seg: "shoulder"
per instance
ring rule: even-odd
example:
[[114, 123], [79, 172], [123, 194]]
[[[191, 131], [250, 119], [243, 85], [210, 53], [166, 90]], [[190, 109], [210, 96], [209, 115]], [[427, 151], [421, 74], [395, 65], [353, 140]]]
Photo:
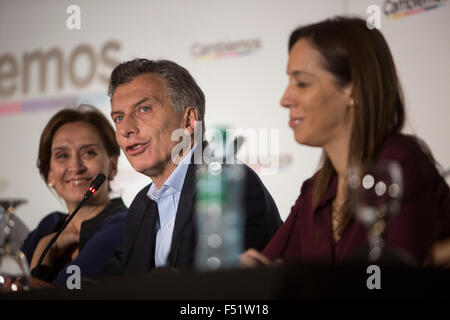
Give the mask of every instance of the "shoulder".
[[147, 196], [148, 191], [151, 185], [152, 184], [148, 184], [137, 193], [132, 202], [130, 205], [129, 211], [130, 211], [135, 207], [143, 202], [145, 202], [148, 197]]
[[256, 172], [248, 166], [244, 164], [237, 164], [244, 168], [245, 176], [245, 180], [244, 201], [246, 209], [250, 216], [250, 212], [254, 213], [254, 216], [259, 216], [265, 212], [269, 216], [275, 217], [274, 219], [281, 221], [278, 210], [277, 206], [270, 193]]
[[68, 215], [60, 212], [52, 212], [46, 216], [39, 222], [38, 226], [34, 230], [30, 232], [23, 242], [21, 248], [27, 257], [30, 263], [31, 259], [36, 246], [43, 237], [54, 232], [55, 227]]
[[93, 241], [87, 241], [91, 245], [93, 243], [102, 239], [106, 239], [115, 240], [110, 244], [115, 246], [115, 242], [122, 240], [122, 236], [125, 229], [127, 211], [126, 207], [121, 207], [116, 210], [112, 213], [97, 223], [91, 234], [90, 239], [96, 239]]
[[255, 171], [245, 164], [237, 164], [244, 168], [245, 176], [245, 189], [246, 197], [266, 198], [267, 199], [273, 200], [269, 192], [259, 176]]
[[417, 162], [432, 163], [432, 158], [431, 153], [428, 149], [424, 142], [418, 138], [414, 136], [407, 135], [401, 134], [395, 134], [386, 138], [384, 143], [380, 154], [379, 159], [396, 160], [402, 163]]
[[301, 186], [299, 194], [293, 205], [291, 207], [291, 213], [294, 212], [298, 212], [303, 205], [312, 206], [313, 191], [315, 183], [321, 171], [321, 169], [320, 169], [314, 173], [314, 175], [304, 181]]
[[307, 194], [308, 193], [312, 192], [313, 187], [315, 183], [321, 170], [320, 168], [318, 171], [314, 173], [314, 175], [304, 181], [300, 189], [300, 196], [303, 196]]
[[68, 216], [67, 214], [56, 211], [51, 213], [46, 216], [40, 221], [36, 230], [43, 231], [47, 231], [48, 229], [49, 233], [51, 233], [55, 227], [60, 221]]
[[420, 174], [439, 176], [438, 170], [436, 168], [434, 159], [426, 143], [417, 137], [403, 134], [396, 134], [388, 137], [384, 142], [378, 161], [393, 160], [400, 164], [404, 171], [412, 171], [415, 175]]
[[138, 223], [136, 219], [134, 218], [140, 216], [141, 213], [145, 211], [147, 207], [150, 200], [147, 195], [149, 189], [151, 184], [148, 184], [148, 185], [141, 189], [136, 195], [128, 208], [126, 216], [127, 224], [133, 224]]
[[379, 157], [379, 161], [393, 160], [399, 164], [402, 170], [403, 182], [405, 189], [405, 193], [412, 192], [417, 189], [426, 188], [433, 188], [439, 184], [445, 183], [440, 175], [430, 151], [424, 142], [416, 137], [399, 134], [390, 136], [386, 139]]
[[248, 181], [253, 184], [258, 184], [263, 185], [263, 184], [260, 178], [256, 172], [246, 164], [237, 164], [240, 165], [244, 168], [246, 176], [247, 181]]
[[127, 212], [127, 208], [123, 206], [124, 207], [117, 208], [114, 213], [111, 214], [103, 220], [100, 224], [104, 224], [121, 223], [125, 223]]
[[149, 184], [147, 185], [140, 190], [137, 194], [134, 200], [132, 201], [145, 197], [147, 197], [147, 194], [149, 189], [151, 185], [152, 184]]
[[117, 216], [119, 217], [126, 213], [128, 209], [127, 208], [122, 199], [121, 197], [117, 198], [111, 199], [111, 202], [109, 206], [109, 210], [111, 211], [111, 215], [113, 216]]

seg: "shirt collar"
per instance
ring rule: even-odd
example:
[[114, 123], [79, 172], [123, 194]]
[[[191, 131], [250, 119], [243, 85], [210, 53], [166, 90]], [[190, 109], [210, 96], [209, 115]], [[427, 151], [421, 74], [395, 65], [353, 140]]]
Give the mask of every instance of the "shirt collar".
[[154, 183], [152, 183], [147, 194], [149, 198], [155, 201], [159, 200], [161, 197], [166, 196], [172, 194], [181, 192], [185, 178], [188, 167], [190, 163], [191, 158], [194, 151], [197, 146], [197, 143], [192, 148], [181, 161], [170, 175], [161, 188], [162, 189], [158, 189]]

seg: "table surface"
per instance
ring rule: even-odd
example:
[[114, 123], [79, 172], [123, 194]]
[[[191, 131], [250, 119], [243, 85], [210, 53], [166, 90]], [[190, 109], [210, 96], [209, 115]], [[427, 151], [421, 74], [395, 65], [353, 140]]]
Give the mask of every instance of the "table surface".
[[368, 279], [374, 273], [367, 270], [369, 264], [331, 266], [327, 265], [290, 263], [275, 267], [262, 267], [244, 270], [240, 269], [205, 273], [187, 272], [166, 268], [155, 269], [147, 274], [126, 278], [111, 278], [98, 280], [82, 279], [81, 289], [55, 288], [0, 294], [0, 299], [64, 299], [79, 299], [162, 300], [252, 300], [297, 299], [311, 300], [320, 299], [388, 299], [435, 298], [450, 299], [450, 269], [434, 269], [399, 266], [380, 265], [380, 279], [381, 289], [368, 289], [367, 284]]

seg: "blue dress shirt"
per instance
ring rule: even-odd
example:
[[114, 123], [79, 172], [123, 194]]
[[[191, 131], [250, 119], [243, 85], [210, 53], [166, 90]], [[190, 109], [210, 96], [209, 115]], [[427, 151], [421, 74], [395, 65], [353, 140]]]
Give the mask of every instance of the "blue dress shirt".
[[167, 258], [171, 247], [172, 238], [177, 211], [181, 193], [185, 178], [192, 154], [196, 147], [196, 144], [182, 160], [164, 183], [161, 189], [158, 189], [154, 183], [152, 183], [147, 194], [150, 199], [156, 202], [158, 206], [159, 216], [156, 223], [156, 235], [155, 254], [154, 258], [156, 267], [165, 266], [167, 262]]

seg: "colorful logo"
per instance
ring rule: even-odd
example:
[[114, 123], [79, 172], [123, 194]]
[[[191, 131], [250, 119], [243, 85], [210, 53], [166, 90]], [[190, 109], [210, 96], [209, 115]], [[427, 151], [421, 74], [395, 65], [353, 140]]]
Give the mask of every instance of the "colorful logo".
[[442, 7], [447, 0], [386, 0], [383, 5], [383, 10], [386, 16], [393, 19], [401, 18], [407, 16], [438, 8]]
[[78, 96], [79, 95], [74, 95], [62, 97], [35, 99], [14, 102], [0, 103], [0, 117], [13, 114], [16, 114], [33, 111], [38, 111], [48, 109], [70, 107], [74, 107], [80, 104], [86, 103], [96, 105], [104, 104], [109, 102], [108, 98], [104, 92], [92, 92], [94, 93], [85, 94]]
[[190, 51], [191, 54], [194, 58], [202, 60], [214, 60], [226, 58], [230, 58], [248, 55], [258, 50], [262, 47], [262, 41], [259, 39], [245, 39], [247, 40], [224, 41], [213, 43], [207, 44], [195, 43], [191, 46]]

